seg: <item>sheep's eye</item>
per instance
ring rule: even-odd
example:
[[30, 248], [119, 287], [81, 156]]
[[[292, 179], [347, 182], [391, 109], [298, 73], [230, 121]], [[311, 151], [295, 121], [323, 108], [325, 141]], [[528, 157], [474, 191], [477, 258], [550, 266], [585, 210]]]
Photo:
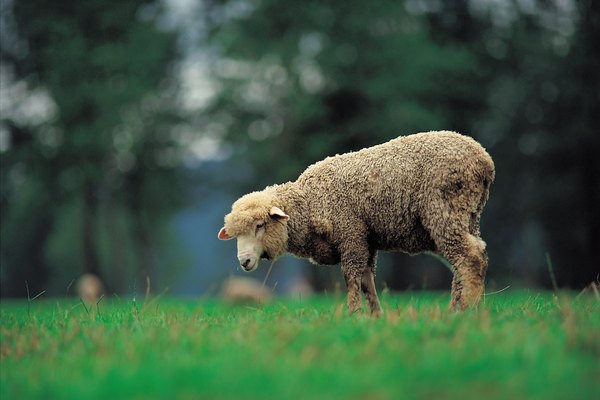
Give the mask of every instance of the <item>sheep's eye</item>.
[[257, 224], [256, 229], [257, 230], [258, 230], [264, 227], [265, 225], [264, 221], [263, 223], [261, 223]]

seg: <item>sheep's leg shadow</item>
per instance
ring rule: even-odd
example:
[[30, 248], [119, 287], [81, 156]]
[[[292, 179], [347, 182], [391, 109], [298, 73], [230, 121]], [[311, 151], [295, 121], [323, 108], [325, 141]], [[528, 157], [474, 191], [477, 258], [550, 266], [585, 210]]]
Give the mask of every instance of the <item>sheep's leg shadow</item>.
[[376, 253], [372, 253], [370, 256], [369, 263], [366, 269], [362, 272], [361, 279], [361, 289], [365, 296], [365, 297], [372, 316], [379, 317], [382, 313], [382, 311], [378, 297], [377, 292], [375, 285], [374, 280], [376, 265]]

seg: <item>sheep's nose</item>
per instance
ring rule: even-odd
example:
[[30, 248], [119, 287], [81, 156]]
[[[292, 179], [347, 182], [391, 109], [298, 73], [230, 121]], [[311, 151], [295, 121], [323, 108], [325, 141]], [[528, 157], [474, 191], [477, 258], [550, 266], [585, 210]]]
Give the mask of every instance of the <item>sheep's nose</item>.
[[246, 259], [241, 265], [243, 266], [241, 267], [247, 268], [247, 267], [251, 260], [250, 259]]

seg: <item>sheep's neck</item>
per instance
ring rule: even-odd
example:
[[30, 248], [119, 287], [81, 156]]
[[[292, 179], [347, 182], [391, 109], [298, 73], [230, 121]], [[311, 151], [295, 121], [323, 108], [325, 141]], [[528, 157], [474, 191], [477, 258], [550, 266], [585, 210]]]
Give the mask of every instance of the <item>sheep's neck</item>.
[[288, 229], [288, 235], [287, 252], [303, 257], [307, 257], [304, 247], [308, 240], [309, 230], [309, 225], [308, 220], [309, 216], [307, 203], [303, 191], [298, 188], [294, 182], [289, 182], [285, 184], [279, 185], [275, 188], [277, 198], [281, 203], [283, 209], [290, 217], [287, 223]]

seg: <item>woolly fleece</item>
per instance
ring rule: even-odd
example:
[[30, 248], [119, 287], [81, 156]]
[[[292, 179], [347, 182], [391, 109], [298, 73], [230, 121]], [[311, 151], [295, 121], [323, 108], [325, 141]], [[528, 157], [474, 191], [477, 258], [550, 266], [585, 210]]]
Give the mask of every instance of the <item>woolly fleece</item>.
[[[421, 133], [396, 138], [386, 143], [357, 151], [327, 158], [308, 167], [296, 181], [270, 187], [243, 196], [233, 204], [231, 212], [225, 218], [225, 231], [232, 237], [253, 232], [257, 220], [266, 222], [263, 244], [268, 258], [275, 258], [287, 252], [319, 264], [330, 265], [340, 263], [348, 289], [348, 306], [351, 313], [360, 309], [360, 289], [365, 295], [371, 312], [378, 316], [381, 312], [374, 283], [376, 256], [378, 250], [401, 251], [413, 254], [426, 251], [435, 252], [446, 258], [454, 267], [451, 308], [459, 310], [478, 303], [483, 292], [487, 260], [484, 241], [480, 237], [479, 224], [481, 212], [488, 198], [490, 184], [494, 181], [495, 169], [492, 159], [482, 146], [470, 137], [447, 131]], [[289, 215], [288, 221], [269, 217], [269, 211], [274, 205]]]

